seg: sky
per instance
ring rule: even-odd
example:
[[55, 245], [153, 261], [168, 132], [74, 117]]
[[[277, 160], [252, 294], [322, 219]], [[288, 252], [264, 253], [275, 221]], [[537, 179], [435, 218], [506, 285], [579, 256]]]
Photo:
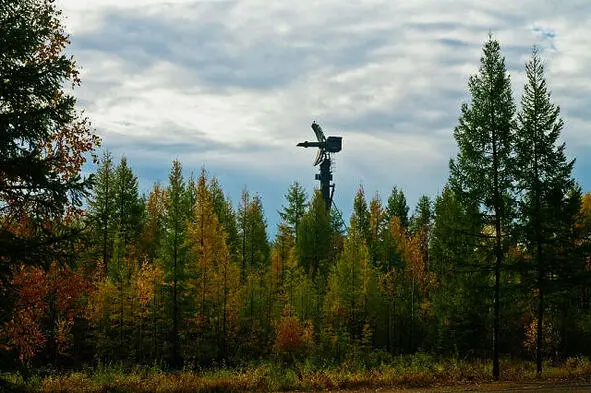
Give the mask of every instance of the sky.
[[231, 199], [237, 204], [242, 188], [261, 195], [270, 232], [274, 233], [289, 185], [296, 180], [312, 193], [318, 168], [312, 166], [316, 151], [296, 147], [297, 142], [316, 139], [310, 126], [313, 120], [321, 125], [325, 134], [343, 136], [343, 150], [334, 156], [335, 205], [348, 218], [355, 192], [362, 185], [369, 199], [378, 192], [384, 202], [395, 185], [404, 191], [412, 211], [420, 195], [437, 196], [447, 181], [449, 159], [455, 157], [456, 145], [452, 133], [458, 121], [461, 103], [468, 102], [467, 81], [478, 69], [483, 44], [491, 31], [500, 44], [511, 77], [516, 104], [520, 101], [524, 80], [524, 66], [534, 45], [538, 47], [545, 62], [548, 85], [566, 123], [562, 135], [569, 158], [577, 157], [574, 174], [584, 191], [591, 191], [591, 48], [587, 37], [591, 27], [591, 3], [587, 0], [516, 0], [508, 1], [424, 0], [348, 1], [325, 0], [271, 1], [261, 0], [58, 0], [71, 41], [68, 51], [74, 56], [81, 71], [82, 86], [74, 90], [79, 103], [108, 150], [118, 159], [124, 154], [138, 177], [142, 192], [148, 193], [156, 181], [166, 185], [172, 160], [180, 159], [187, 175], [205, 168], [210, 176], [216, 176]]

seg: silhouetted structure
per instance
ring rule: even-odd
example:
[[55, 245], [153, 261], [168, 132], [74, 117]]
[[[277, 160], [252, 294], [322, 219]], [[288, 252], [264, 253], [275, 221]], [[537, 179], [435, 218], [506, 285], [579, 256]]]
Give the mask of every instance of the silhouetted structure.
[[334, 193], [335, 183], [331, 184], [332, 178], [333, 180], [331, 169], [331, 158], [330, 154], [339, 152], [342, 148], [342, 137], [338, 136], [330, 136], [326, 138], [321, 128], [317, 123], [313, 122], [311, 126], [315, 134], [318, 141], [316, 142], [309, 142], [307, 141], [297, 144], [297, 146], [306, 148], [311, 147], [316, 147], [319, 149], [313, 165], [315, 166], [320, 165], [320, 173], [315, 176], [316, 180], [320, 181], [322, 195], [324, 200], [327, 211], [330, 210]]

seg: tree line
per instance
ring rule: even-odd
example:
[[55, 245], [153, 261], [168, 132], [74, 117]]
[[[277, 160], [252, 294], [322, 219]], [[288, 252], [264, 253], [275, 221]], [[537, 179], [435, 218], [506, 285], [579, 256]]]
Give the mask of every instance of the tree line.
[[560, 135], [563, 127], [559, 107], [552, 103], [540, 54], [535, 49], [525, 68], [527, 78], [519, 109], [515, 103], [500, 44], [492, 36], [485, 42], [478, 72], [469, 78], [470, 101], [461, 106], [461, 115], [453, 133], [459, 152], [450, 162], [450, 177], [440, 196], [421, 196], [411, 215], [403, 190], [395, 185], [385, 201], [377, 193], [369, 198], [361, 187], [355, 195], [350, 221], [345, 229], [335, 211], [327, 211], [318, 190], [310, 194], [296, 182], [288, 187], [275, 238], [269, 239], [262, 197], [245, 189], [236, 205], [226, 196], [219, 181], [204, 170], [187, 174], [180, 161], [173, 161], [166, 184], [155, 184], [146, 196], [139, 193], [138, 180], [124, 156], [117, 163], [109, 151], [96, 158], [97, 169], [91, 178], [82, 178], [80, 168], [99, 142], [63, 85], [79, 82], [73, 59], [62, 54], [68, 42], [53, 1], [11, 1], [2, 15], [2, 43], [7, 50], [0, 60], [0, 264], [0, 361], [7, 367], [121, 362], [127, 364], [164, 364], [174, 368], [232, 365], [269, 358], [288, 363], [303, 361], [327, 363], [357, 362], [365, 366], [379, 365], [396, 355], [423, 352], [444, 356], [493, 359], [493, 377], [500, 377], [500, 356], [537, 360], [538, 373], [542, 371], [542, 359], [557, 360], [591, 351], [591, 284], [590, 279], [591, 193], [584, 194], [572, 175], [574, 160], [568, 160]]

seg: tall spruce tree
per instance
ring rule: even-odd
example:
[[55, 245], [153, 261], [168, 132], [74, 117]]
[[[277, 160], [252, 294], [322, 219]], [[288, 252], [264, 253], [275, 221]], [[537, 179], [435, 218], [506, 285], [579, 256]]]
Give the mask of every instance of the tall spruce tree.
[[76, 108], [76, 99], [72, 92], [72, 87], [79, 85], [80, 81], [75, 59], [65, 53], [69, 42], [58, 5], [54, 1], [40, 0], [4, 0], [0, 6], [0, 264], [0, 324], [11, 311], [13, 295], [9, 281], [14, 264], [34, 264], [49, 267], [52, 262], [75, 249], [70, 243], [78, 239], [80, 228], [69, 224], [81, 212], [80, 208], [91, 184], [91, 179], [81, 177], [81, 168], [99, 140], [91, 131], [88, 120]]
[[404, 228], [407, 228], [409, 224], [409, 220], [408, 216], [409, 208], [407, 204], [406, 198], [403, 190], [398, 188], [394, 186], [390, 195], [388, 198], [387, 203], [386, 213], [388, 221], [390, 220], [392, 216], [396, 216], [399, 218], [400, 222]]
[[132, 244], [136, 244], [142, 229], [145, 207], [145, 201], [139, 196], [138, 187], [138, 179], [133, 173], [132, 168], [128, 166], [126, 157], [122, 156], [119, 164], [115, 171], [114, 198], [112, 202], [114, 205], [114, 213], [123, 248]]
[[279, 213], [282, 219], [290, 230], [294, 237], [297, 239], [298, 226], [305, 212], [308, 198], [304, 188], [297, 182], [291, 184], [285, 197], [287, 201], [287, 206], [282, 206], [282, 210]]
[[186, 237], [187, 219], [186, 205], [184, 199], [186, 186], [182, 173], [182, 167], [180, 161], [174, 160], [169, 176], [169, 185], [167, 195], [167, 212], [164, 222], [164, 234], [162, 256], [166, 280], [172, 283], [170, 297], [172, 327], [170, 332], [171, 350], [171, 362], [174, 367], [181, 366], [180, 341], [180, 325], [182, 318], [181, 313], [182, 309], [181, 305], [184, 292], [184, 286], [186, 255], [187, 247], [185, 241]]
[[353, 213], [351, 217], [351, 221], [350, 226], [355, 225], [362, 239], [367, 246], [370, 236], [370, 213], [365, 195], [364, 188], [360, 186], [354, 198], [353, 205]]
[[239, 240], [236, 213], [233, 207], [231, 200], [225, 196], [222, 187], [217, 178], [213, 177], [209, 182], [208, 187], [212, 195], [214, 212], [218, 218], [220, 224], [223, 228], [227, 235], [227, 242], [231, 258], [233, 261], [237, 261], [240, 241]]
[[60, 239], [45, 240], [44, 242], [30, 241], [11, 229], [17, 222], [26, 220], [33, 224], [28, 234], [34, 233], [50, 220], [60, 219], [68, 212], [67, 208], [80, 207], [90, 185], [90, 179], [82, 179], [80, 169], [86, 160], [86, 153], [92, 150], [99, 139], [91, 133], [88, 122], [75, 108], [76, 100], [70, 88], [80, 83], [75, 60], [64, 52], [70, 41], [62, 23], [61, 12], [53, 1], [31, 0], [8, 0], [2, 2], [0, 17], [0, 101], [0, 212], [2, 219], [0, 230], [0, 260], [17, 258], [20, 262], [46, 256], [41, 249]]
[[509, 75], [506, 70], [505, 61], [498, 42], [490, 36], [484, 46], [478, 73], [470, 77], [468, 85], [472, 103], [462, 105], [459, 123], [453, 132], [459, 149], [456, 160], [450, 160], [450, 184], [462, 200], [472, 202], [476, 201], [480, 207], [480, 214], [488, 219], [492, 234], [494, 261], [494, 307], [492, 344], [493, 350], [493, 378], [498, 379], [500, 375], [499, 364], [500, 294], [501, 270], [504, 258], [504, 240], [512, 206], [512, 186], [515, 168], [512, 156], [515, 138], [514, 127], [515, 106], [513, 101]]
[[95, 243], [100, 253], [105, 274], [108, 269], [108, 262], [113, 250], [114, 235], [116, 230], [115, 209], [115, 172], [112, 161], [112, 155], [106, 150], [99, 161], [99, 166], [95, 176], [95, 183], [92, 194], [89, 198], [89, 203], [88, 218], [90, 222], [92, 237], [91, 242]]
[[576, 185], [572, 175], [574, 160], [567, 160], [565, 154], [565, 143], [559, 144], [559, 138], [564, 124], [560, 116], [560, 108], [552, 103], [545, 79], [543, 63], [536, 49], [525, 67], [527, 79], [521, 103], [521, 110], [518, 115], [518, 132], [515, 146], [516, 154], [516, 179], [522, 197], [519, 204], [521, 234], [536, 271], [534, 285], [537, 291], [536, 365], [538, 374], [542, 373], [542, 361], [543, 329], [546, 293], [549, 288], [547, 284], [548, 278], [553, 276], [551, 266], [556, 264], [558, 250], [563, 247], [566, 239], [556, 236], [564, 232], [564, 226], [573, 227], [579, 209], [578, 204], [569, 203], [568, 197], [580, 201], [580, 193], [569, 193]]

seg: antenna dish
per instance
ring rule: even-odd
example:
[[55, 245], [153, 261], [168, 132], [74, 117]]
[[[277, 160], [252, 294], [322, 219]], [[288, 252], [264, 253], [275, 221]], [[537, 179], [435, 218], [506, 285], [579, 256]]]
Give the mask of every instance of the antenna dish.
[[322, 195], [324, 200], [327, 211], [330, 210], [334, 192], [335, 184], [331, 184], [332, 179], [331, 162], [331, 158], [330, 154], [339, 152], [342, 148], [342, 137], [338, 136], [329, 136], [327, 140], [324, 134], [321, 127], [314, 121], [311, 126], [314, 132], [318, 142], [309, 142], [307, 141], [297, 144], [297, 146], [306, 148], [311, 147], [317, 147], [318, 149], [316, 157], [313, 166], [320, 166], [320, 173], [315, 176], [316, 180], [320, 181]]

